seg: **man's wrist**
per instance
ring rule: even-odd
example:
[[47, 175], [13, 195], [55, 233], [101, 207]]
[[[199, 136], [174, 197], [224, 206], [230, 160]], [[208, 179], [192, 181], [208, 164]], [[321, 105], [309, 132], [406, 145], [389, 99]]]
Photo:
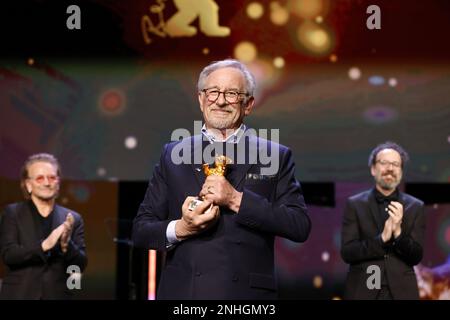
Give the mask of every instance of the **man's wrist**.
[[394, 238], [396, 238], [396, 239], [400, 237], [401, 233], [401, 227], [398, 227], [394, 232]]
[[186, 228], [183, 228], [184, 221], [181, 219], [175, 221], [175, 235], [178, 241], [181, 241], [186, 239], [187, 237], [188, 239], [189, 234], [186, 230]]
[[41, 247], [44, 252], [47, 252], [49, 250], [45, 240], [41, 242]]

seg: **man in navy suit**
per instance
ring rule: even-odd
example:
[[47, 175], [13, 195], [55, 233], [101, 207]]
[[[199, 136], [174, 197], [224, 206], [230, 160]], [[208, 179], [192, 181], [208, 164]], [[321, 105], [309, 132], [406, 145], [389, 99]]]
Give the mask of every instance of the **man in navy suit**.
[[381, 300], [404, 299], [419, 299], [418, 286], [413, 267], [421, 261], [423, 254], [423, 246], [425, 230], [425, 222], [424, 203], [408, 194], [399, 191], [398, 186], [401, 181], [405, 164], [408, 159], [408, 155], [402, 147], [392, 142], [387, 142], [377, 146], [372, 152], [369, 158], [369, 166], [375, 181], [375, 187], [349, 198], [344, 212], [341, 254], [344, 261], [350, 265], [346, 282], [345, 299], [374, 299]]
[[60, 167], [57, 160], [53, 155], [41, 153], [29, 157], [22, 168], [21, 186], [27, 201], [11, 204], [6, 207], [1, 217], [0, 230], [0, 250], [2, 259], [7, 267], [7, 273], [3, 280], [0, 295], [0, 299], [34, 299], [38, 300], [47, 299], [70, 299], [73, 292], [68, 287], [67, 282], [69, 275], [67, 270], [82, 272], [86, 268], [87, 258], [85, 251], [83, 219], [78, 213], [60, 206], [55, 202], [59, 192], [60, 182]]
[[[210, 64], [201, 71], [198, 82], [198, 98], [204, 121], [201, 134], [165, 145], [159, 163], [155, 168], [144, 199], [134, 220], [133, 239], [135, 246], [166, 251], [166, 261], [162, 271], [157, 295], [157, 299], [273, 299], [277, 297], [277, 286], [274, 269], [274, 240], [276, 235], [298, 242], [304, 242], [308, 237], [311, 226], [300, 185], [295, 176], [295, 167], [291, 151], [285, 146], [252, 135], [243, 123], [244, 117], [250, 114], [254, 105], [255, 80], [245, 65], [236, 60], [229, 59]], [[216, 156], [225, 155], [232, 161], [225, 176], [211, 175], [206, 177], [202, 169], [202, 163], [209, 163], [207, 154]], [[193, 200], [203, 200], [193, 210], [190, 205]]]

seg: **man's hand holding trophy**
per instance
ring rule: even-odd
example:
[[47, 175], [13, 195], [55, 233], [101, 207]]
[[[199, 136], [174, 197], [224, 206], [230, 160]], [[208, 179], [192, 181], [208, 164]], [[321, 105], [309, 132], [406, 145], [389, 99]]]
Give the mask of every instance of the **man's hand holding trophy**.
[[224, 156], [218, 156], [215, 160], [215, 167], [211, 169], [207, 163], [203, 165], [204, 172], [207, 177], [198, 197], [187, 197], [182, 207], [182, 215], [181, 219], [177, 220], [175, 227], [176, 236], [180, 241], [202, 232], [208, 229], [216, 223], [220, 217], [220, 213], [219, 206], [228, 206], [238, 207], [242, 197], [242, 193], [237, 192], [225, 178], [226, 168], [228, 164], [232, 163], [231, 159]]
[[[221, 155], [222, 156], [216, 156], [214, 164], [215, 166], [214, 168], [210, 168], [208, 164], [203, 164], [203, 171], [206, 177], [213, 176], [225, 177], [227, 169], [227, 165], [232, 163], [231, 159], [225, 156]], [[205, 199], [208, 194], [214, 194], [214, 186], [210, 185], [206, 185], [206, 180], [201, 192], [202, 195], [200, 196], [202, 200], [196, 199], [192, 200], [189, 204], [188, 209], [192, 211]], [[210, 207], [205, 213], [209, 212], [213, 205], [212, 202]], [[204, 190], [206, 187], [206, 195]]]

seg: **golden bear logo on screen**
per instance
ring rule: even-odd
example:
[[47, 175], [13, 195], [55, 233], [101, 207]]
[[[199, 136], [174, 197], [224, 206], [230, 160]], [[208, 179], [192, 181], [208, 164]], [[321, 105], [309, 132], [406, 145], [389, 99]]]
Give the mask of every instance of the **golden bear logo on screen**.
[[144, 15], [141, 20], [141, 25], [143, 37], [146, 44], [151, 43], [150, 33], [160, 37], [190, 37], [195, 36], [198, 32], [197, 28], [190, 25], [194, 20], [199, 19], [200, 31], [204, 34], [211, 37], [227, 37], [230, 33], [230, 29], [219, 25], [219, 7], [214, 0], [172, 0], [178, 11], [166, 21], [163, 14], [166, 0], [156, 0], [156, 4], [149, 6], [150, 15]]

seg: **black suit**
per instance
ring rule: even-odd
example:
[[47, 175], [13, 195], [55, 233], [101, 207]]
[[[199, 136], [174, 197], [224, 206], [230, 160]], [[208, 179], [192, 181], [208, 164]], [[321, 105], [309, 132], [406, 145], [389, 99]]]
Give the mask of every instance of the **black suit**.
[[[281, 236], [299, 242], [306, 241], [310, 231], [310, 222], [300, 186], [294, 175], [294, 164], [290, 150], [285, 147], [266, 140], [250, 137], [250, 141], [257, 144], [259, 148], [280, 148], [279, 158], [280, 164], [279, 170], [272, 176], [260, 176], [262, 164], [236, 164], [226, 179], [239, 191], [244, 191], [239, 213], [235, 214], [226, 208], [221, 208], [219, 220], [215, 226], [205, 232], [183, 241], [167, 251], [166, 264], [162, 272], [158, 290], [158, 299], [276, 299], [277, 286], [274, 271], [274, 237]], [[144, 199], [134, 222], [133, 239], [136, 246], [166, 251], [166, 230], [169, 222], [181, 218], [181, 207], [186, 197], [198, 195], [205, 180], [205, 176], [200, 165], [183, 164], [177, 165], [171, 161], [171, 151], [181, 143], [193, 145], [191, 154], [202, 152], [200, 135], [166, 145], [159, 163], [155, 169]], [[248, 140], [241, 139], [241, 143]]]
[[34, 215], [38, 214], [32, 201], [10, 204], [5, 208], [1, 218], [0, 229], [0, 244], [1, 256], [8, 269], [1, 288], [0, 299], [69, 299], [72, 293], [67, 288], [66, 282], [68, 277], [67, 266], [76, 265], [83, 271], [87, 263], [87, 258], [85, 253], [84, 232], [83, 220], [79, 214], [66, 208], [56, 205], [52, 213], [52, 230], [65, 221], [68, 212], [72, 213], [75, 221], [67, 253], [63, 254], [58, 243], [54, 248], [47, 252], [43, 251], [41, 247], [41, 227]]
[[381, 240], [381, 236], [384, 226], [383, 218], [379, 213], [378, 205], [375, 198], [375, 190], [372, 189], [349, 198], [345, 207], [342, 231], [342, 240], [341, 255], [344, 261], [351, 265], [347, 276], [345, 294], [345, 299], [376, 299], [379, 289], [368, 289], [367, 280], [372, 274], [367, 272], [367, 268], [371, 265], [376, 265], [380, 267], [381, 273], [385, 275], [388, 286], [393, 299], [419, 299], [417, 283], [413, 267], [421, 261], [423, 253], [423, 245], [425, 229], [425, 215], [423, 202], [407, 194], [400, 192], [398, 201], [403, 205], [404, 212], [401, 226], [402, 232], [398, 239], [392, 239], [386, 243]]

